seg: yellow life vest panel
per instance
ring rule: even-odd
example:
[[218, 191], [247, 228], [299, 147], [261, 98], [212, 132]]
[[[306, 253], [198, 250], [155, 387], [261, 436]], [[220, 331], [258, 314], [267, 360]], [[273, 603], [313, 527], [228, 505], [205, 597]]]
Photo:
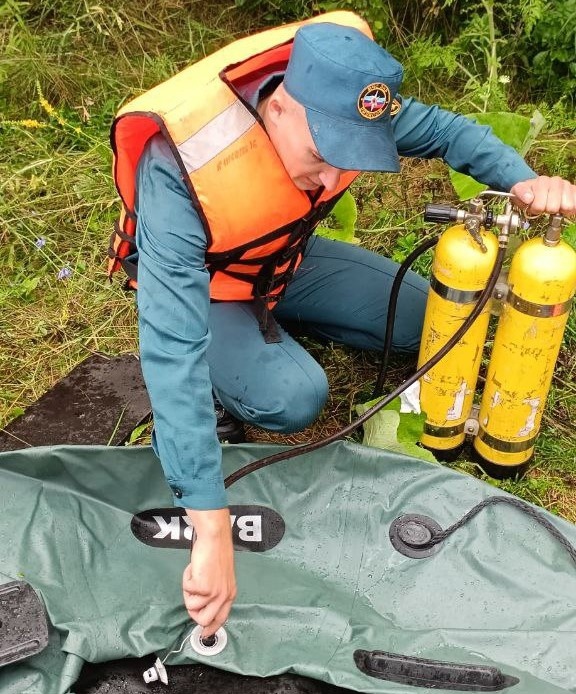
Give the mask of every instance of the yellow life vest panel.
[[357, 28], [370, 36], [370, 30], [365, 22], [351, 12], [332, 12], [309, 20], [269, 30], [237, 41], [189, 67], [125, 105], [119, 112], [112, 126], [111, 140], [114, 154], [114, 179], [123, 203], [123, 210], [111, 239], [109, 269], [110, 275], [122, 265], [128, 271], [130, 284], [135, 287], [136, 273], [126, 259], [135, 249], [135, 183], [138, 164], [148, 140], [160, 131], [169, 144], [207, 235], [206, 265], [211, 274], [210, 295], [214, 300], [242, 300], [261, 299], [269, 308], [278, 299], [291, 275], [301, 260], [305, 244], [318, 222], [325, 216], [359, 172], [347, 172], [342, 175], [337, 190], [314, 198], [294, 185], [283, 166], [255, 110], [241, 99], [238, 90], [258, 77], [285, 71], [296, 31], [303, 23], [327, 21]]

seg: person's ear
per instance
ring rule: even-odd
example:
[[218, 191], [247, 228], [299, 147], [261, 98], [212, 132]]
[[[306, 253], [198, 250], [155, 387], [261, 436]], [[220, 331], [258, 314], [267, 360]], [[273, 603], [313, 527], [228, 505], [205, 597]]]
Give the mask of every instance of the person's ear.
[[268, 101], [266, 105], [266, 114], [268, 122], [272, 125], [277, 126], [281, 117], [285, 111], [284, 107], [280, 98], [276, 94], [272, 94]]

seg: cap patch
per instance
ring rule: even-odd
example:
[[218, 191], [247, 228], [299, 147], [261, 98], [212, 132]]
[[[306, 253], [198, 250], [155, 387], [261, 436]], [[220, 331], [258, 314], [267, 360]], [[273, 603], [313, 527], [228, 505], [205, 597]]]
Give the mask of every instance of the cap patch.
[[362, 117], [371, 120], [375, 119], [383, 115], [390, 101], [390, 91], [386, 84], [380, 83], [372, 83], [364, 88], [360, 94], [358, 100], [358, 110]]
[[394, 98], [390, 109], [390, 116], [395, 116], [401, 110], [402, 104], [397, 98]]

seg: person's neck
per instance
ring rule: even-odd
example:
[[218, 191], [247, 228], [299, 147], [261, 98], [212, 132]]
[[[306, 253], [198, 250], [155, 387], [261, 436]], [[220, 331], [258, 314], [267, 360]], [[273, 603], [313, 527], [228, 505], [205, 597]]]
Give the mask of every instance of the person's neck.
[[268, 95], [268, 96], [260, 100], [257, 105], [256, 110], [259, 115], [261, 119], [265, 129], [267, 129], [267, 106], [268, 102], [272, 95]]

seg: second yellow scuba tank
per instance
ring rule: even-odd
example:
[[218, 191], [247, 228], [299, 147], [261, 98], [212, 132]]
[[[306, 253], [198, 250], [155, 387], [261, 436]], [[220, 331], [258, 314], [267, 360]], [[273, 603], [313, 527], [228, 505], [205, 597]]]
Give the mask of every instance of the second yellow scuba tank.
[[561, 216], [553, 216], [544, 238], [534, 238], [521, 244], [513, 257], [508, 280], [509, 287], [496, 333], [479, 412], [479, 431], [474, 440], [474, 448], [485, 471], [496, 477], [507, 477], [521, 474], [531, 459], [543, 412], [576, 286], [576, 252], [560, 238], [562, 220]]

